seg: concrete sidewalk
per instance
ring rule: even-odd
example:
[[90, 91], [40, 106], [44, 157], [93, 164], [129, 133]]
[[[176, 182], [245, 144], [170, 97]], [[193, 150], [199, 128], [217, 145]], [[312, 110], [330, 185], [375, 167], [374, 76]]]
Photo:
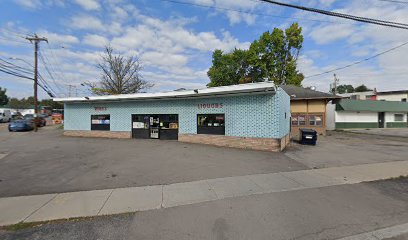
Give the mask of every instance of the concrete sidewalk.
[[141, 211], [178, 206], [235, 197], [305, 189], [346, 184], [350, 184], [396, 177], [403, 175], [408, 175], [408, 160], [392, 162], [310, 170], [241, 176], [214, 179], [165, 185], [111, 189], [53, 194], [0, 198], [0, 225], [8, 225], [23, 222], [31, 222], [103, 215]]

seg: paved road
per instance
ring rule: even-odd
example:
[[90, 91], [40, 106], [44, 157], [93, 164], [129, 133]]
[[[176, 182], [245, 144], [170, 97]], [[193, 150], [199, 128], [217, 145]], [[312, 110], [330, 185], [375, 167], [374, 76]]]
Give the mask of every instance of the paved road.
[[314, 189], [306, 189], [295, 191], [247, 196], [197, 204], [130, 214], [59, 223], [47, 224], [37, 227], [11, 232], [4, 231], [0, 232], [0, 238], [5, 240], [20, 239], [123, 239], [175, 239], [179, 240], [188, 239], [213, 239], [217, 240], [236, 239], [294, 239], [298, 240], [309, 239], [335, 239], [397, 225], [408, 223], [408, 179], [403, 179], [378, 182], [326, 187]]

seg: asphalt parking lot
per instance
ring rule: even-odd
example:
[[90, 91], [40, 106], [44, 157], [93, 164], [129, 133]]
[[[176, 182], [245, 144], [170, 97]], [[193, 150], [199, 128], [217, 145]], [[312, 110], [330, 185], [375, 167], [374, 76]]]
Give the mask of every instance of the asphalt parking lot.
[[10, 133], [3, 127], [0, 132], [0, 197], [100, 189], [165, 184], [231, 176], [238, 176], [259, 173], [267, 173], [307, 169], [306, 166], [280, 153], [274, 153], [215, 147], [206, 145], [182, 143], [175, 141], [153, 140], [80, 138], [62, 136], [62, 130], [50, 126], [40, 129], [38, 133], [30, 132], [14, 132]]
[[105, 139], [66, 137], [62, 135], [62, 130], [52, 126], [41, 128], [39, 132], [8, 132], [5, 124], [0, 124], [0, 197], [53, 193], [112, 188], [166, 184], [215, 178], [263, 173], [284, 172], [306, 169], [403, 160], [408, 159], [408, 141], [404, 139], [382, 137], [360, 134], [334, 132], [325, 137], [319, 136], [318, 146], [305, 146], [294, 144], [283, 153], [275, 153], [216, 147], [206, 145], [182, 143], [175, 141], [123, 139]]

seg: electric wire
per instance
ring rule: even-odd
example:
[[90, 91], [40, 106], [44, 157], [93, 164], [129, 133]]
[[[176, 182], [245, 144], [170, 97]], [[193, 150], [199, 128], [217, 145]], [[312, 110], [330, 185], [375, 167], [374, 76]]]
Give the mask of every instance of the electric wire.
[[404, 42], [404, 43], [384, 51], [378, 53], [374, 55], [369, 57], [352, 63], [344, 66], [329, 70], [321, 73], [308, 76], [304, 77], [306, 78], [310, 78], [322, 75], [337, 71], [345, 69], [372, 59], [387, 53], [395, 50], [404, 46], [408, 44], [408, 42]]
[[304, 18], [300, 18], [285, 16], [276, 15], [260, 13], [256, 12], [247, 11], [238, 9], [234, 9], [222, 7], [206, 5], [202, 4], [187, 2], [172, 0], [161, 0], [159, 1], [167, 2], [184, 5], [188, 5], [193, 6], [206, 8], [213, 9], [228, 11], [242, 13], [251, 15], [255, 15], [268, 17], [272, 17], [286, 19], [292, 19], [304, 21], [309, 21], [325, 23], [347, 24], [351, 24], [350, 23], [346, 22], [340, 22], [324, 20], [314, 19]]
[[269, 0], [257, 0], [259, 1], [277, 5], [296, 9], [302, 10], [304, 11], [317, 13], [329, 16], [337, 17], [356, 21], [360, 22], [373, 24], [383, 26], [408, 30], [408, 24], [388, 21], [357, 16], [346, 14], [328, 11], [324, 10], [297, 5], [285, 3]]

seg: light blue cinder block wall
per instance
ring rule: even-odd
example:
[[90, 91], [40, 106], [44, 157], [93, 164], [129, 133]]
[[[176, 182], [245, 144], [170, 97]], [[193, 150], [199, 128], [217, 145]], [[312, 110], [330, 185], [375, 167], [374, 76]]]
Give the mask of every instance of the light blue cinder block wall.
[[[269, 138], [281, 138], [289, 133], [290, 103], [290, 98], [280, 87], [275, 94], [262, 94], [227, 97], [219, 97], [192, 99], [168, 100], [138, 101], [115, 102], [105, 103], [92, 102], [86, 103], [65, 103], [64, 130], [90, 130], [91, 126], [91, 115], [98, 114], [110, 114], [110, 127], [111, 131], [131, 131], [131, 114], [179, 114], [179, 133], [184, 134], [196, 134], [197, 130], [197, 114], [216, 113], [221, 113], [225, 114], [225, 136], [235, 136]], [[211, 104], [213, 103], [223, 103], [223, 108], [198, 108], [198, 104]], [[106, 111], [95, 111], [95, 107], [106, 107]]]

